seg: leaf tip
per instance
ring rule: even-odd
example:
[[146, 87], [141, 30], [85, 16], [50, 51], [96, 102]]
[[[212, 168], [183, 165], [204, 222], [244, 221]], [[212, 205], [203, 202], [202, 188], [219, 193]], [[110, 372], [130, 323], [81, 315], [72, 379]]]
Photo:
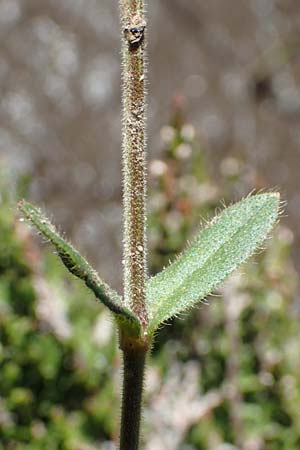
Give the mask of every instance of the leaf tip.
[[25, 217], [29, 218], [30, 211], [31, 213], [33, 208], [33, 207], [29, 202], [24, 199], [21, 199], [17, 204], [17, 208], [19, 212], [23, 214]]
[[280, 192], [271, 192], [270, 191], [269, 196], [274, 198], [278, 203], [279, 205], [281, 202], [281, 196]]
[[281, 193], [277, 191], [278, 192], [271, 192], [268, 194], [270, 198], [274, 201], [274, 206], [276, 206], [277, 215], [279, 216], [282, 214], [284, 207], [286, 203], [282, 198], [281, 195]]

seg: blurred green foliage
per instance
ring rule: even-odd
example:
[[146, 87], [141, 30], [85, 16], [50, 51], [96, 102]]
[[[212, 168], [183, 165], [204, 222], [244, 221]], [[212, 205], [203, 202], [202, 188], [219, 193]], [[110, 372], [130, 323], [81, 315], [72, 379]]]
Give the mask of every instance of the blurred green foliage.
[[[88, 449], [89, 442], [102, 441], [113, 435], [118, 414], [115, 391], [115, 383], [112, 377], [115, 365], [119, 363], [116, 357], [116, 344], [111, 324], [97, 303], [89, 300], [89, 291], [72, 279], [68, 278], [54, 255], [50, 254], [42, 258], [29, 233], [27, 226], [17, 220], [8, 196], [9, 188], [2, 186], [0, 212], [0, 375], [0, 449], [36, 450], [43, 449], [63, 450]], [[99, 339], [99, 330], [104, 327]]]
[[[294, 450], [300, 447], [300, 355], [299, 304], [297, 278], [291, 257], [293, 234], [287, 227], [280, 225], [264, 251], [243, 268], [243, 273], [233, 276], [220, 290], [221, 296], [202, 303], [197, 311], [170, 321], [157, 335], [146, 386], [145, 433], [145, 450], [234, 450]], [[120, 359], [112, 322], [99, 304], [94, 301], [86, 288], [66, 273], [52, 252], [42, 256], [26, 225], [16, 219], [8, 179], [1, 187], [0, 222], [0, 450], [88, 450], [109, 448], [118, 428], [118, 382]], [[174, 257], [199, 227], [199, 223], [212, 216], [222, 200], [226, 203], [263, 184], [258, 174], [248, 164], [233, 156], [224, 158], [216, 169], [210, 168], [192, 126], [185, 122], [180, 110], [176, 108], [171, 124], [160, 131], [165, 147], [161, 158], [150, 162], [149, 172], [151, 191], [149, 197], [149, 241], [151, 249], [151, 272], [156, 273]]]

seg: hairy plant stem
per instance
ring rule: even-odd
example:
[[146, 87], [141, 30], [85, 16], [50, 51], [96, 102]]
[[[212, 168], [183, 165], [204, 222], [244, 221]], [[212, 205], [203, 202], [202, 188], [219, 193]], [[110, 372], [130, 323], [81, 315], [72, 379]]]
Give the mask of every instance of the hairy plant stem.
[[131, 309], [139, 319], [145, 329], [148, 322], [145, 297], [146, 267], [146, 209], [145, 205], [146, 187], [145, 124], [145, 44], [146, 24], [144, 16], [144, 0], [120, 0], [122, 35], [122, 90], [123, 112], [123, 139], [124, 213], [124, 297], [125, 305]]
[[140, 434], [140, 429], [142, 402], [143, 387], [144, 371], [147, 352], [147, 346], [139, 345], [135, 345], [127, 342], [122, 348], [123, 350], [123, 388], [121, 421], [120, 442], [120, 450], [139, 450]]
[[[145, 47], [146, 23], [144, 13], [144, 0], [120, 0], [120, 6], [122, 33], [122, 92], [123, 114], [123, 134], [122, 138], [123, 156], [124, 225], [124, 298], [125, 306], [131, 310], [138, 318], [144, 331], [148, 326], [148, 315], [146, 305], [146, 279], [147, 271], [146, 258], [147, 254], [146, 241], [146, 208], [145, 204], [146, 194], [146, 143], [145, 132], [146, 122], [145, 111], [146, 107], [145, 76]], [[120, 437], [120, 450], [138, 450], [139, 442], [144, 370], [146, 356], [148, 348], [147, 336], [142, 334], [138, 339], [131, 339], [120, 330], [120, 346], [123, 352], [123, 388]]]

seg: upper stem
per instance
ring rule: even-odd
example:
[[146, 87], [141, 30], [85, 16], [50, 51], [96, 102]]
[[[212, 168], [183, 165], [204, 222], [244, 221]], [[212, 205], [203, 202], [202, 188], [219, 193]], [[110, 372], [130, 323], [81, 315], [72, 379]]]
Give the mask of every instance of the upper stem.
[[124, 290], [125, 304], [136, 314], [145, 329], [148, 323], [148, 316], [146, 308], [146, 295], [145, 291], [146, 273], [146, 209], [145, 205], [146, 187], [145, 125], [146, 120], [145, 113], [146, 104], [145, 97], [145, 44], [146, 24], [144, 14], [144, 0], [120, 0], [122, 35], [122, 89], [123, 111], [123, 164], [124, 216]]

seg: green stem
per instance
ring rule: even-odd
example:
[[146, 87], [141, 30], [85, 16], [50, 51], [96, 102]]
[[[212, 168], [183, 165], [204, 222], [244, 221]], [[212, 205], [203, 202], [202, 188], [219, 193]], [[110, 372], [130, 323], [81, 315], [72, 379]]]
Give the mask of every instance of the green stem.
[[146, 347], [133, 347], [127, 346], [127, 348], [123, 348], [123, 386], [122, 409], [121, 421], [120, 444], [120, 450], [139, 450], [141, 413], [142, 403], [143, 384], [145, 363], [147, 351]]

